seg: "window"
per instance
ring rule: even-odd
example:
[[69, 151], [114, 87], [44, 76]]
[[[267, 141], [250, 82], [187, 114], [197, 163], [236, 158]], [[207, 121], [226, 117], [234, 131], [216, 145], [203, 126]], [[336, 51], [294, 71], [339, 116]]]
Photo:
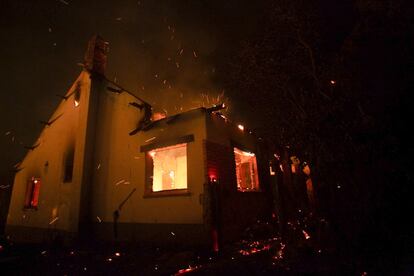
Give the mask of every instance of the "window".
[[24, 208], [30, 208], [37, 209], [38, 203], [39, 193], [41, 182], [40, 178], [38, 178], [32, 177], [28, 182], [26, 190], [25, 204]]
[[74, 150], [72, 147], [67, 153], [66, 155], [64, 167], [64, 173], [63, 182], [72, 182], [73, 173], [74, 161]]
[[257, 163], [255, 154], [249, 152], [243, 151], [237, 148], [234, 148], [235, 162], [236, 166], [237, 186], [239, 191], [259, 191], [259, 183], [257, 169]]
[[187, 189], [187, 143], [155, 149], [148, 152], [147, 153], [148, 164], [150, 169], [148, 172], [149, 176], [149, 185], [148, 189], [152, 192], [168, 191], [171, 190]]

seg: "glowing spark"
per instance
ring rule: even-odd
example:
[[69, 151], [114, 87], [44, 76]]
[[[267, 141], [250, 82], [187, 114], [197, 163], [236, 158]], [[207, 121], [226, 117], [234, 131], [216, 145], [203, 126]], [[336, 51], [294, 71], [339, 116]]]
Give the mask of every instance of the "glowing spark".
[[75, 100], [74, 103], [75, 107], [78, 107], [80, 103], [79, 102]]
[[342, 187], [339, 185], [337, 185], [337, 188], [340, 189]]
[[193, 50], [193, 54], [194, 58], [197, 58], [198, 57], [196, 52]]
[[184, 50], [183, 48], [182, 48], [179, 53], [179, 55], [182, 55]]
[[303, 233], [306, 240], [309, 239], [310, 239], [310, 237], [306, 231], [304, 230], [302, 230], [302, 234]]
[[101, 166], [100, 162], [97, 167], [97, 170], [99, 170]]
[[192, 271], [199, 269], [202, 266], [197, 266], [191, 267], [189, 264], [189, 267], [184, 269], [180, 269], [175, 275], [178, 275], [185, 274]]
[[154, 151], [152, 151], [149, 153], [152, 158], [154, 158], [156, 154], [156, 152]]
[[330, 80], [330, 84], [333, 85], [337, 84], [336, 83], [336, 81], [334, 80]]
[[57, 217], [55, 218], [49, 222], [49, 225], [51, 225], [59, 219], [59, 217]]
[[117, 186], [122, 183], [126, 181], [123, 179], [115, 183], [116, 187]]
[[144, 141], [146, 143], [151, 141], [157, 138], [155, 137], [151, 137], [153, 138], [150, 138]]
[[118, 251], [117, 253], [116, 251], [115, 256], [119, 257], [121, 255]]
[[41, 254], [44, 255], [48, 252], [46, 251], [42, 251]]
[[175, 236], [175, 233], [173, 232], [171, 232], [171, 235]]
[[112, 260], [112, 258], [108, 258], [107, 261], [111, 262]]
[[100, 224], [102, 221], [102, 219], [98, 216], [96, 216], [97, 219]]
[[242, 131], [244, 131], [244, 126], [240, 124], [239, 123], [238, 128]]

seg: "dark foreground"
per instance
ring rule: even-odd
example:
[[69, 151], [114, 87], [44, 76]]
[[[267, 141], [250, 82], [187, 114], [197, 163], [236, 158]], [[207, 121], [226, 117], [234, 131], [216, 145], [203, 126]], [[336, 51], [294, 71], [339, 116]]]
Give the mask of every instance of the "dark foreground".
[[226, 246], [216, 253], [203, 249], [191, 248], [177, 245], [173, 246], [126, 244], [86, 244], [69, 247], [54, 245], [40, 245], [14, 244], [5, 239], [0, 242], [0, 275], [179, 275], [183, 274], [196, 275], [414, 275], [414, 266], [409, 258], [403, 259], [385, 255], [380, 252], [371, 256], [359, 256], [318, 244], [312, 234], [300, 229], [295, 236], [283, 240], [277, 235], [271, 235], [258, 232], [248, 235], [242, 240]]

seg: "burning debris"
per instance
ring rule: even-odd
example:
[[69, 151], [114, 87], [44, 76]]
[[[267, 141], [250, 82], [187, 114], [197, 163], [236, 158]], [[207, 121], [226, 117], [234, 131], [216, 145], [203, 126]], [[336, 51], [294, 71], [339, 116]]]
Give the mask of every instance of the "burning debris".
[[181, 275], [192, 272], [201, 268], [201, 266], [190, 266], [187, 268], [181, 269], [175, 274], [173, 275]]

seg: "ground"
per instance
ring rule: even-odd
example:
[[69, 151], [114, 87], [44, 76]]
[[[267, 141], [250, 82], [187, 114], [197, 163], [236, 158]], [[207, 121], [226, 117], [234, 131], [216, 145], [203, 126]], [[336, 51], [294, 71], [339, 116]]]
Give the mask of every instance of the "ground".
[[370, 258], [352, 255], [331, 248], [316, 241], [317, 237], [311, 229], [306, 231], [296, 225], [291, 226], [288, 230], [286, 236], [283, 240], [269, 223], [260, 223], [248, 228], [242, 240], [223, 246], [219, 253], [214, 252], [204, 249], [181, 246], [126, 244], [117, 243], [85, 244], [69, 247], [46, 244], [31, 245], [27, 244], [13, 244], [5, 238], [0, 242], [0, 265], [3, 275], [104, 275], [179, 275], [183, 274], [202, 275], [414, 275], [414, 266], [407, 261], [372, 256]]

